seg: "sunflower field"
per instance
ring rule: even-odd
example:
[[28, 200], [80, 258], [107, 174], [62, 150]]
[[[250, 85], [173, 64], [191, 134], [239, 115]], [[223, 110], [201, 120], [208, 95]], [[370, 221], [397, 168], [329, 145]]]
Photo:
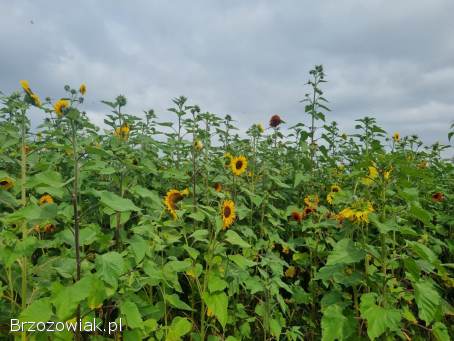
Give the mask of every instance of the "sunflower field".
[[[426, 146], [417, 137], [385, 132], [372, 116], [356, 120], [355, 132], [343, 133], [336, 122], [329, 121], [330, 105], [323, 92], [325, 75], [321, 65], [310, 71], [299, 122], [289, 122], [283, 113], [268, 115], [241, 135], [232, 118], [207, 112], [184, 97], [175, 98], [163, 122], [152, 109], [136, 116], [128, 113], [127, 100], [123, 95], [105, 102], [106, 114], [102, 129], [91, 123], [83, 108], [88, 86], [66, 87], [56, 98], [41, 99], [27, 81], [20, 81], [19, 91], [0, 97], [0, 333], [2, 340], [326, 340], [449, 340], [453, 335], [454, 166], [441, 156], [449, 146], [438, 144]], [[37, 322], [99, 324], [101, 328], [54, 331], [32, 328], [32, 322], [19, 331], [11, 329], [12, 321]], [[31, 127], [30, 114], [41, 109], [47, 117], [38, 127]], [[106, 326], [115, 320], [122, 328], [111, 333]], [[446, 133], [451, 139], [453, 126]]]

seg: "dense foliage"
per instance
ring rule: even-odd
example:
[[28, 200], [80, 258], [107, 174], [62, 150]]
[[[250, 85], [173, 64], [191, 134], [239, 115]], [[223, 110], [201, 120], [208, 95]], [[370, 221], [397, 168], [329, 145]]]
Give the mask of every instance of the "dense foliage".
[[[326, 78], [320, 65], [310, 71], [307, 94], [302, 101], [301, 122], [291, 126], [284, 114], [273, 115], [266, 125], [255, 124], [241, 137], [230, 115], [222, 118], [189, 104], [185, 97], [174, 98], [168, 123], [160, 121], [151, 109], [139, 117], [127, 114], [127, 99], [122, 96], [103, 102], [111, 113], [106, 116], [104, 133], [90, 122], [83, 110], [86, 86], [75, 89], [66, 86], [63, 99], [41, 101], [26, 81], [21, 81], [22, 91], [1, 96], [0, 117], [0, 323], [5, 337], [30, 340], [121, 339], [106, 332], [81, 333], [8, 333], [11, 317], [26, 321], [58, 321], [97, 320], [103, 323], [123, 319], [122, 340], [361, 340], [365, 339], [448, 340], [453, 333], [453, 200], [454, 170], [452, 162], [439, 156], [446, 145], [424, 146], [416, 136], [388, 135], [371, 116], [357, 120], [354, 134], [341, 133], [336, 122], [326, 123], [330, 111], [322, 90]], [[29, 118], [31, 106], [44, 111], [48, 118], [36, 129], [31, 129]]]

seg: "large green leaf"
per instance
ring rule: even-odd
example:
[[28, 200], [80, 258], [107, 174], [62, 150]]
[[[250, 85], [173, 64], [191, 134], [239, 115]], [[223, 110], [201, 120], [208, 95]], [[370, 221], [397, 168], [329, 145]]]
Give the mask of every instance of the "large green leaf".
[[79, 281], [75, 283], [60, 290], [52, 300], [52, 304], [56, 307], [56, 315], [59, 321], [64, 321], [70, 318], [74, 317], [78, 304], [82, 302], [89, 295], [92, 276], [88, 276], [83, 278]]
[[170, 326], [169, 331], [166, 338], [166, 341], [180, 341], [182, 337], [188, 333], [192, 330], [192, 323], [186, 318], [177, 316], [173, 320]]
[[117, 287], [118, 283], [118, 279], [120, 275], [124, 272], [124, 261], [121, 255], [117, 252], [113, 251], [114, 252], [109, 252], [102, 255], [98, 255], [95, 262], [96, 264], [97, 273], [101, 279], [103, 279], [105, 282], [113, 287]]
[[425, 321], [428, 325], [438, 317], [440, 317], [441, 311], [441, 297], [435, 289], [432, 283], [428, 280], [420, 280], [413, 284], [415, 291], [415, 298], [418, 308], [418, 314], [421, 319]]
[[391, 331], [400, 331], [400, 326], [401, 315], [399, 310], [391, 308], [384, 308], [376, 304], [376, 300], [377, 294], [373, 293], [362, 294], [360, 307], [361, 317], [367, 320], [367, 333], [370, 339], [374, 340], [380, 336], [388, 330]]
[[355, 246], [352, 240], [348, 239], [342, 239], [335, 245], [333, 250], [330, 253], [327, 260], [327, 265], [348, 264], [358, 262], [365, 258], [365, 252]]
[[143, 321], [140, 313], [137, 306], [134, 302], [129, 301], [125, 301], [120, 304], [120, 309], [122, 316], [124, 316], [126, 321], [126, 325], [130, 328], [134, 329], [135, 328], [139, 328], [143, 327]]
[[228, 230], [225, 234], [225, 240], [231, 244], [240, 246], [241, 247], [245, 248], [249, 248], [252, 246], [251, 245], [244, 241], [236, 232], [232, 230]]
[[322, 332], [322, 341], [326, 341], [343, 340], [343, 329], [347, 319], [343, 314], [343, 310], [341, 306], [336, 304], [329, 306], [324, 310], [323, 315], [321, 322]]
[[134, 203], [129, 199], [121, 197], [114, 193], [108, 191], [102, 190], [104, 191], [93, 191], [94, 194], [99, 197], [101, 202], [112, 210], [121, 212], [126, 211], [140, 211], [140, 208], [134, 205]]
[[212, 312], [216, 317], [224, 329], [227, 322], [228, 314], [228, 297], [224, 292], [220, 292], [211, 294], [205, 292], [203, 298], [207, 306]]
[[19, 320], [23, 321], [32, 322], [46, 321], [50, 321], [53, 314], [50, 300], [47, 298], [43, 298], [35, 301], [24, 310], [20, 315]]

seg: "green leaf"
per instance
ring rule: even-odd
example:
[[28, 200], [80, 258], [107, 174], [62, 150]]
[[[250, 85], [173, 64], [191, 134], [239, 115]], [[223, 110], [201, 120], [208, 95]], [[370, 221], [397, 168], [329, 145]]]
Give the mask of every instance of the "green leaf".
[[192, 238], [196, 241], [200, 241], [207, 242], [209, 241], [206, 239], [209, 233], [208, 230], [204, 229], [200, 229], [202, 230], [197, 230], [189, 236]]
[[391, 231], [397, 231], [399, 230], [399, 226], [398, 226], [396, 221], [392, 220], [389, 220], [384, 222], [380, 222], [377, 215], [375, 213], [371, 213], [369, 216], [369, 220], [376, 226], [380, 233], [385, 234]]
[[227, 282], [215, 274], [211, 272], [208, 276], [208, 289], [210, 293], [217, 292], [215, 291], [220, 291], [224, 290], [227, 286]]
[[377, 294], [375, 293], [362, 294], [360, 307], [361, 317], [367, 320], [367, 333], [370, 339], [374, 340], [387, 331], [400, 331], [400, 326], [401, 315], [398, 309], [387, 309], [377, 305], [375, 302]]
[[432, 327], [432, 332], [434, 336], [437, 341], [451, 341], [447, 327], [443, 323], [439, 322], [436, 322]]
[[234, 255], [229, 255], [228, 258], [232, 261], [238, 266], [242, 269], [244, 270], [257, 264], [253, 261], [241, 255], [237, 254]]
[[19, 319], [22, 321], [33, 322], [46, 321], [50, 321], [53, 314], [50, 300], [47, 298], [43, 298], [35, 301], [24, 310], [20, 315]]
[[418, 308], [418, 316], [428, 325], [438, 317], [441, 315], [441, 297], [435, 289], [432, 283], [428, 280], [421, 280], [413, 284], [415, 291], [415, 298]]
[[177, 294], [166, 294], [165, 297], [165, 299], [169, 304], [178, 309], [191, 311], [193, 310], [191, 307], [181, 300]]
[[213, 313], [216, 317], [224, 329], [227, 322], [228, 316], [228, 298], [225, 292], [221, 292], [212, 294], [205, 292], [203, 298], [207, 306]]
[[107, 191], [95, 191], [94, 189], [93, 193], [100, 198], [101, 202], [106, 206], [115, 211], [123, 212], [124, 211], [140, 211], [140, 208], [134, 205], [130, 199], [123, 198], [111, 192]]
[[178, 316], [173, 319], [169, 329], [169, 331], [166, 338], [166, 341], [177, 341], [181, 340], [181, 337], [185, 335], [191, 331], [192, 329], [192, 323], [186, 318], [180, 317]]
[[115, 288], [117, 287], [118, 283], [118, 279], [120, 275], [124, 272], [124, 261], [121, 255], [117, 252], [113, 251], [114, 252], [109, 252], [102, 255], [98, 255], [95, 262], [96, 264], [97, 274], [108, 284]]
[[134, 235], [129, 241], [135, 257], [136, 263], [138, 263], [144, 258], [146, 251], [149, 247], [148, 242], [138, 235]]
[[309, 177], [309, 175], [305, 174], [302, 172], [297, 172], [295, 175], [294, 186], [292, 187], [296, 188], [302, 181], [308, 181]]
[[127, 326], [133, 329], [135, 328], [139, 328], [143, 327], [143, 321], [140, 313], [138, 309], [136, 304], [130, 301], [125, 301], [127, 302], [122, 302], [120, 305], [120, 309], [121, 313], [125, 318]]
[[90, 284], [91, 284], [88, 294], [87, 300], [88, 306], [91, 309], [100, 308], [98, 307], [102, 306], [104, 300], [108, 298], [108, 294], [107, 294], [104, 282], [98, 278], [94, 276], [91, 276]]
[[56, 295], [52, 300], [52, 304], [56, 307], [56, 315], [59, 320], [64, 321], [70, 318], [74, 317], [78, 304], [82, 302], [88, 295], [90, 291], [91, 282], [92, 276], [88, 276], [83, 278], [79, 281], [70, 286], [65, 287], [59, 291]]
[[343, 314], [343, 308], [336, 304], [328, 306], [324, 311], [323, 316], [321, 321], [322, 333], [322, 341], [326, 341], [343, 340], [343, 329], [347, 319]]
[[365, 256], [365, 252], [357, 248], [354, 244], [352, 240], [348, 239], [342, 239], [335, 245], [333, 250], [330, 253], [327, 260], [327, 265], [348, 264], [358, 262], [362, 260]]
[[413, 216], [421, 221], [427, 226], [434, 226], [431, 222], [431, 214], [420, 206], [420, 205], [416, 203], [411, 203], [409, 213]]
[[233, 245], [237, 245], [244, 248], [250, 248], [251, 246], [240, 237], [236, 232], [232, 230], [228, 230], [225, 234], [225, 240], [231, 244]]
[[187, 216], [194, 220], [200, 222], [204, 221], [205, 217], [205, 215], [200, 211], [196, 211], [198, 212], [193, 212]]

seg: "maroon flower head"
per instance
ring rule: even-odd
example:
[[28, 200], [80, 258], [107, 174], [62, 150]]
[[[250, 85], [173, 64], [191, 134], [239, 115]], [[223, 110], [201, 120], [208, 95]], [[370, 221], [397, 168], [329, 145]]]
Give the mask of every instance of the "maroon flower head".
[[279, 115], [273, 115], [270, 120], [270, 127], [273, 127], [274, 128], [278, 126], [283, 122], [280, 117]]

